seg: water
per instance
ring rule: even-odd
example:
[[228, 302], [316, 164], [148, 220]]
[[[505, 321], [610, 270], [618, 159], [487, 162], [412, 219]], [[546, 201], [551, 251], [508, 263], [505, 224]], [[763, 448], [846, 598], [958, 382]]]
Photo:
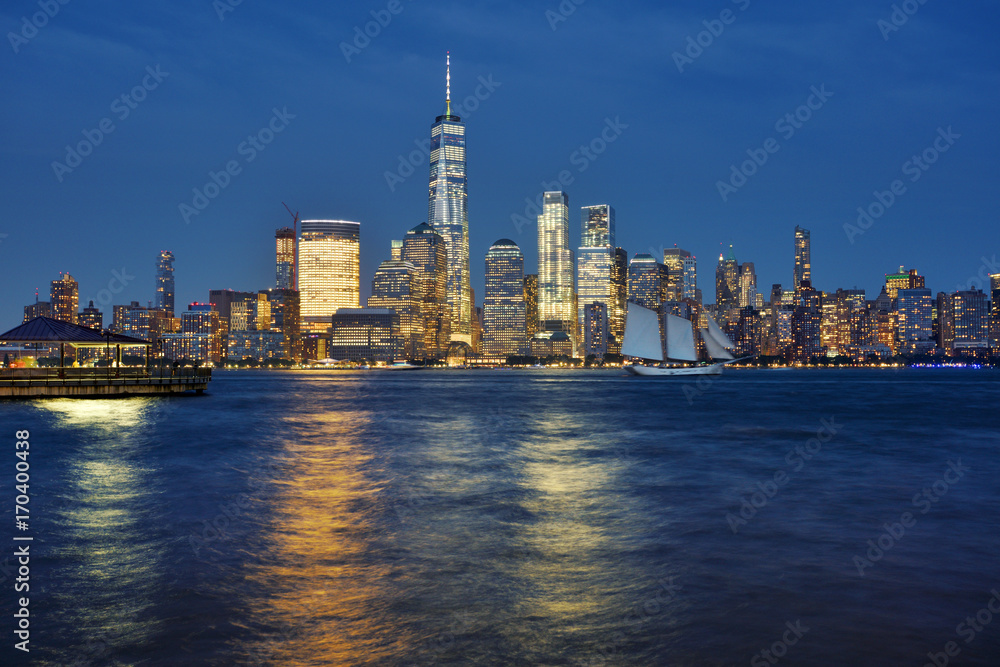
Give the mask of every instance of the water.
[[[8, 495], [0, 532], [3, 558], [14, 552], [14, 430], [31, 431], [31, 665], [922, 665], [934, 655], [958, 665], [1000, 665], [1000, 623], [986, 607], [1000, 586], [999, 376], [996, 372], [946, 370], [856, 371], [734, 371], [711, 381], [630, 378], [613, 371], [494, 371], [217, 373], [209, 397], [0, 403], [5, 444], [0, 449], [0, 485]], [[12, 641], [13, 573], [3, 569], [3, 664], [25, 664]], [[986, 608], [976, 626], [959, 624]], [[926, 487], [936, 502], [918, 497]]]

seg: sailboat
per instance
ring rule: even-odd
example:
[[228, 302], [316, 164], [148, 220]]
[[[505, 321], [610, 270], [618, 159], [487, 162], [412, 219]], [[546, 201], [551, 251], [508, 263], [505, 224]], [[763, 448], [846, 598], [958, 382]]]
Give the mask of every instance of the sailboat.
[[695, 342], [692, 321], [670, 314], [665, 315], [666, 338], [665, 355], [660, 337], [659, 317], [656, 312], [629, 301], [627, 305], [625, 333], [621, 353], [625, 356], [637, 357], [648, 361], [659, 362], [659, 365], [638, 364], [625, 367], [630, 373], [640, 376], [670, 376], [721, 375], [723, 367], [735, 359], [727, 350], [736, 347], [710, 315], [708, 317], [708, 328], [699, 330], [710, 357], [714, 360], [722, 360], [721, 363], [707, 364], [699, 363]]

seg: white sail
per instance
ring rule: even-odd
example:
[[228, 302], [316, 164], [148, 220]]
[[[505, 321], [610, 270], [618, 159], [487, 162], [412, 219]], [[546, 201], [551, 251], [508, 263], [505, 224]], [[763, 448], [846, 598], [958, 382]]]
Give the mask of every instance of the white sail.
[[622, 346], [621, 354], [625, 356], [637, 357], [657, 361], [663, 361], [663, 358], [659, 327], [659, 319], [656, 312], [630, 302], [627, 305], [625, 334]]
[[711, 335], [710, 329], [701, 329], [700, 332], [708, 353], [711, 358], [717, 360], [731, 360], [735, 358]]
[[708, 323], [707, 334], [721, 347], [727, 349], [735, 349], [735, 345], [721, 329], [714, 319], [710, 315], [706, 315]]
[[666, 314], [665, 319], [667, 348], [666, 357], [671, 360], [680, 361], [698, 361], [697, 353], [695, 349], [693, 333], [693, 326], [690, 321], [671, 314]]

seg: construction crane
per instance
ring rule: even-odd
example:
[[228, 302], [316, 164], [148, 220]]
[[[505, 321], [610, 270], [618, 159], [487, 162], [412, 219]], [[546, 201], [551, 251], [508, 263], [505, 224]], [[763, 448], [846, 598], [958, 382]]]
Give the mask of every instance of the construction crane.
[[297, 224], [299, 220], [299, 215], [298, 211], [294, 212], [282, 201], [283, 205], [293, 218], [293, 232], [294, 236], [293, 241], [294, 256], [293, 265], [294, 280], [293, 282], [295, 291], [298, 291], [299, 287], [298, 256], [298, 243]]

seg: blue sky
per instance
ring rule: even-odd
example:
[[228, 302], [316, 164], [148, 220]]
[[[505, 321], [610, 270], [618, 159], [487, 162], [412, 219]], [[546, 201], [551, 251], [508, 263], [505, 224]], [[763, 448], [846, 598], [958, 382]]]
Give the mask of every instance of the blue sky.
[[[754, 261], [761, 289], [792, 282], [792, 229], [798, 224], [812, 230], [814, 281], [819, 289], [861, 286], [874, 298], [884, 275], [902, 264], [920, 269], [935, 292], [964, 286], [1000, 253], [998, 167], [1000, 2], [913, 1], [892, 20], [892, 2], [799, 3], [752, 0], [658, 3], [555, 0], [535, 3], [382, 1], [349, 3], [212, 0], [107, 4], [41, 0], [55, 14], [34, 31], [23, 23], [43, 10], [38, 1], [10, 0], [0, 12], [4, 92], [0, 214], [0, 326], [18, 324], [23, 307], [65, 270], [81, 281], [81, 305], [126, 278], [111, 303], [152, 300], [154, 261], [161, 248], [176, 253], [177, 305], [206, 300], [210, 288], [254, 290], [273, 286], [273, 231], [290, 222], [282, 200], [306, 217], [351, 219], [362, 222], [362, 296], [392, 240], [427, 218], [427, 164], [423, 159], [402, 183], [386, 183], [444, 108], [444, 52], [451, 50], [453, 97], [459, 103], [479, 89], [481, 100], [467, 116], [472, 282], [481, 304], [484, 252], [499, 238], [510, 237], [524, 249], [529, 271], [537, 265], [535, 227], [511, 222], [562, 171], [570, 172], [571, 244], [579, 243], [579, 206], [608, 202], [617, 209], [618, 241], [631, 255], [677, 244], [696, 253], [706, 302], [714, 297], [714, 268], [722, 244], [733, 244], [739, 261]], [[235, 166], [226, 186], [187, 222], [179, 209], [231, 162]], [[897, 181], [898, 197], [861, 235], [844, 229]], [[365, 46], [345, 56], [345, 48], [374, 16], [388, 23]], [[66, 147], [89, 139], [101, 141], [69, 172]], [[260, 151], [243, 142], [271, 124], [277, 109], [280, 129]], [[580, 147], [594, 145], [609, 122], [618, 128], [601, 154], [584, 159]], [[733, 165], [755, 172], [735, 189], [720, 195], [719, 181], [729, 181]], [[925, 170], [906, 163], [927, 149], [936, 161]], [[792, 128], [777, 121], [796, 112], [809, 119]]]

